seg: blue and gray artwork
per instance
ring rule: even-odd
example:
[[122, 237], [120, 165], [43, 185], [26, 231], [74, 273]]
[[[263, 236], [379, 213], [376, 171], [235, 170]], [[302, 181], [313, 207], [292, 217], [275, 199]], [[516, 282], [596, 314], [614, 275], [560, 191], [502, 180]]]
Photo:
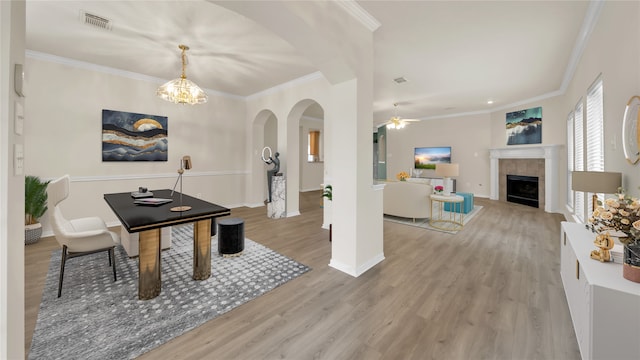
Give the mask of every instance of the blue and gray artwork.
[[148, 115], [109, 110], [102, 110], [102, 161], [167, 161], [168, 148], [167, 129], [169, 119], [165, 116]]
[[528, 144], [538, 144], [542, 143], [542, 107], [539, 107], [507, 113], [506, 116], [507, 145]]

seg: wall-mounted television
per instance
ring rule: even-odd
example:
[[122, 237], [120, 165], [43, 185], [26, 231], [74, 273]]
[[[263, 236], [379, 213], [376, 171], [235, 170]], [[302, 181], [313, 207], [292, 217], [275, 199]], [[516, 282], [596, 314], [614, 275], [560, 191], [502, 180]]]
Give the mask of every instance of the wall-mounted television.
[[422, 170], [423, 169], [427, 169], [434, 170], [436, 165], [440, 163], [451, 163], [451, 147], [416, 147], [414, 151], [414, 168]]

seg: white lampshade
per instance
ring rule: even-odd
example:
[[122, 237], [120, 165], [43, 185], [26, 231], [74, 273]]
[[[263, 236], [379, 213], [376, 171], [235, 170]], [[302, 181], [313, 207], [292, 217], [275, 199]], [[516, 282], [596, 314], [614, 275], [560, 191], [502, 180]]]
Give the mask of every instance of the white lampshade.
[[610, 194], [617, 193], [618, 189], [621, 186], [622, 174], [619, 172], [583, 171], [572, 171], [572, 190], [594, 193], [603, 193]]
[[436, 164], [436, 168], [435, 171], [436, 175], [444, 177], [454, 177], [459, 175], [459, 167], [457, 163], [455, 164]]
[[597, 205], [597, 193], [613, 194], [618, 192], [618, 188], [622, 186], [622, 174], [618, 172], [585, 171], [584, 171], [573, 171], [571, 175], [571, 182], [572, 190], [577, 191], [592, 193], [592, 209], [596, 209]]

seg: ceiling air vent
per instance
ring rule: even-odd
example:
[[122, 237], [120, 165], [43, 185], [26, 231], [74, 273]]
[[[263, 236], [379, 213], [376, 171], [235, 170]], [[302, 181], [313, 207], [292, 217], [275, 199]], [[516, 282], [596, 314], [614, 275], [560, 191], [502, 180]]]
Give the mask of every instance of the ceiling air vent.
[[406, 82], [407, 82], [407, 79], [403, 77], [400, 77], [393, 79], [393, 81], [399, 84]]
[[112, 24], [110, 20], [106, 18], [84, 11], [81, 11], [80, 16], [81, 20], [84, 24], [99, 28], [106, 30], [112, 30]]

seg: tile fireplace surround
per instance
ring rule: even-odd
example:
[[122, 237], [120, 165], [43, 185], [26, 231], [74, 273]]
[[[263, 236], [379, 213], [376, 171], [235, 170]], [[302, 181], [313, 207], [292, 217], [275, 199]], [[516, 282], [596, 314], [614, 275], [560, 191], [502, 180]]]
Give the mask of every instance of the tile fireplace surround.
[[[562, 145], [553, 144], [551, 145], [526, 145], [504, 148], [490, 149], [490, 199], [495, 200], [506, 200], [506, 175], [500, 173], [500, 160], [511, 159], [544, 159], [544, 170], [539, 166], [536, 161], [530, 162], [510, 162], [510, 164], [503, 164], [503, 168], [518, 168], [519, 170], [524, 166], [525, 170], [520, 170], [525, 173], [511, 175], [523, 175], [538, 176], [541, 182], [540, 200], [540, 206], [547, 212], [558, 212], [559, 196], [558, 152]], [[501, 180], [501, 176], [505, 178]]]

